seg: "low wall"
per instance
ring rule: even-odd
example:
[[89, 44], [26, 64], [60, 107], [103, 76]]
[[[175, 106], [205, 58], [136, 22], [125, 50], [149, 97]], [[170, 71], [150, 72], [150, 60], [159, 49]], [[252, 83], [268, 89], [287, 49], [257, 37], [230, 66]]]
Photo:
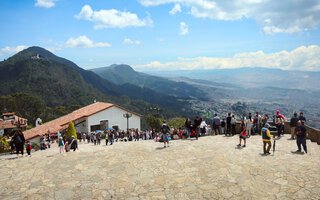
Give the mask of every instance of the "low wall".
[[[320, 144], [320, 130], [309, 126], [307, 125], [305, 125], [305, 127], [307, 131], [307, 139], [309, 139], [313, 142], [316, 142], [319, 146]], [[285, 122], [284, 133], [287, 134], [291, 134], [291, 131], [290, 122]], [[237, 122], [236, 125], [236, 133], [240, 133], [240, 122]], [[272, 125], [274, 124], [272, 122], [268, 122]]]

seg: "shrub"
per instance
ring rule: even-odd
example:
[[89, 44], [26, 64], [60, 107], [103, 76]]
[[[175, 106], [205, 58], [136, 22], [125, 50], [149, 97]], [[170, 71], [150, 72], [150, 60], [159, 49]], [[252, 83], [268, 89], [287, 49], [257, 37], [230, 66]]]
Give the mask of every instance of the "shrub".
[[74, 136], [74, 139], [77, 140], [77, 136], [75, 128], [73, 122], [70, 122], [68, 126], [67, 133], [66, 135], [67, 139], [72, 138], [70, 137]]

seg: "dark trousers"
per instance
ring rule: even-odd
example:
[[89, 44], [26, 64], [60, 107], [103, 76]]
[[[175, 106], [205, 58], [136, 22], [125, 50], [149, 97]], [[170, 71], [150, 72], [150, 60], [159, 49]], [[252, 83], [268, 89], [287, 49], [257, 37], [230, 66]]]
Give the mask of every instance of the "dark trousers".
[[213, 125], [213, 129], [216, 135], [217, 135], [217, 130], [219, 132], [219, 136], [221, 134], [219, 125]]
[[235, 135], [236, 133], [236, 124], [232, 124], [231, 126], [232, 128], [232, 132], [231, 130], [232, 135]]
[[301, 145], [302, 145], [305, 152], [307, 153], [306, 139], [303, 137], [297, 137], [296, 143], [297, 141], [298, 150], [301, 151]]
[[[284, 129], [284, 125], [277, 125], [278, 135], [276, 136], [280, 137], [281, 135], [282, 134], [284, 133]], [[283, 132], [283, 133], [282, 133], [282, 132]]]
[[[265, 153], [269, 153], [269, 152], [271, 148], [271, 141], [263, 141], [263, 152]], [[266, 147], [267, 143], [268, 145], [267, 150]]]
[[196, 128], [195, 131], [195, 135], [197, 140], [198, 140], [200, 129], [201, 128]]
[[24, 152], [24, 146], [21, 142], [21, 144], [15, 144], [16, 150], [16, 154], [19, 154], [20, 151], [23, 156]]
[[231, 134], [231, 124], [227, 124], [226, 136], [227, 134]]

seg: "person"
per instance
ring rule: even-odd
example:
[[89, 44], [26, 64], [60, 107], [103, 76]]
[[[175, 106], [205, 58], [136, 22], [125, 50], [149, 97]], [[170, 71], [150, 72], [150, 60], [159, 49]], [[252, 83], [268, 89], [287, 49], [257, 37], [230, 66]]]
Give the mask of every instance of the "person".
[[114, 134], [112, 129], [109, 133], [108, 138], [109, 142], [110, 140], [110, 145], [113, 145], [114, 139]]
[[26, 144], [25, 147], [26, 145], [26, 150], [28, 155], [31, 156], [31, 154], [32, 146], [31, 146], [29, 141], [28, 140]]
[[168, 125], [166, 124], [166, 120], [164, 120], [162, 125], [161, 126], [162, 137], [164, 144], [164, 148], [166, 148], [166, 142], [167, 144], [168, 148], [169, 146], [168, 134], [170, 129]]
[[77, 134], [77, 138], [79, 141], [80, 143], [82, 141], [82, 137], [81, 139], [82, 134], [78, 132], [75, 134]]
[[85, 143], [85, 139], [87, 138], [85, 133], [82, 134], [83, 143]]
[[278, 138], [280, 138], [281, 134], [285, 133], [284, 132], [284, 126], [285, 118], [282, 114], [281, 115], [279, 110], [278, 109], [276, 112], [276, 120], [275, 118], [276, 122], [275, 122], [278, 132]]
[[[264, 155], [268, 155], [270, 154], [271, 144], [271, 139], [272, 137], [269, 130], [270, 126], [269, 122], [268, 124], [267, 122], [263, 128], [262, 128], [261, 132], [263, 143], [263, 151]], [[266, 145], [268, 145], [267, 149], [266, 146]]]
[[296, 141], [298, 148], [299, 149], [295, 152], [300, 153], [301, 151], [301, 145], [302, 145], [305, 152], [306, 153], [307, 153], [306, 138], [306, 129], [300, 120], [297, 123], [297, 127], [295, 129], [296, 139], [297, 137]]
[[69, 140], [70, 148], [71, 149], [73, 149], [73, 151], [76, 151], [77, 147], [78, 149], [77, 140], [76, 141], [74, 137], [73, 134]]
[[195, 132], [196, 137], [197, 141], [199, 136], [200, 130], [200, 126], [202, 119], [199, 119], [199, 118], [197, 115], [194, 121], [193, 127]]
[[231, 122], [231, 126], [232, 130], [231, 131], [232, 136], [236, 134], [236, 120], [234, 115], [232, 115]]
[[60, 150], [60, 154], [64, 152], [64, 142], [61, 136], [59, 139], [58, 145]]
[[69, 144], [67, 140], [65, 143], [65, 152], [69, 152], [70, 148], [69, 150]]
[[264, 115], [261, 120], [261, 127], [264, 127], [268, 120], [268, 114], [264, 114]]
[[253, 121], [251, 113], [250, 112], [246, 121], [246, 128], [248, 136], [247, 134], [247, 136], [250, 137], [251, 135], [251, 133]]
[[239, 135], [239, 142], [238, 147], [241, 147], [241, 145], [241, 141], [244, 140], [244, 145], [242, 147], [247, 147], [246, 146], [246, 142], [247, 132], [245, 125], [243, 127], [242, 125], [242, 130]]
[[97, 145], [100, 145], [101, 141], [101, 134], [99, 131], [96, 135], [97, 143]]
[[190, 138], [191, 126], [192, 126], [190, 118], [186, 118], [185, 124], [186, 130], [187, 138]]
[[246, 127], [246, 123], [247, 119], [245, 114], [243, 114], [242, 118], [241, 116], [240, 130], [243, 130], [244, 127]]
[[291, 133], [291, 139], [294, 140], [295, 138], [295, 128], [297, 127], [297, 123], [299, 120], [297, 116], [297, 113], [294, 113], [294, 115], [291, 119], [290, 121]]
[[24, 148], [25, 138], [23, 134], [20, 130], [16, 130], [18, 131], [15, 131], [13, 138], [13, 140], [15, 145], [16, 151], [16, 153], [18, 156], [20, 151], [23, 156], [24, 152]]
[[226, 136], [229, 135], [231, 135], [231, 126], [232, 128], [231, 124], [232, 116], [231, 118], [231, 113], [228, 113], [228, 117], [226, 119], [226, 123], [227, 127], [226, 132]]
[[87, 142], [90, 143], [91, 134], [89, 132], [86, 134]]
[[256, 114], [253, 120], [254, 132], [256, 134], [260, 134], [261, 124], [261, 116], [258, 111], [257, 113], [256, 111]]
[[201, 122], [200, 127], [201, 136], [207, 135], [206, 134], [207, 125], [205, 121], [206, 120], [201, 119], [200, 118]]
[[303, 126], [304, 126], [305, 121], [306, 123], [306, 119], [303, 115], [303, 112], [300, 112], [300, 115], [298, 119], [300, 120]]
[[14, 154], [15, 146], [14, 141], [12, 138], [9, 144], [11, 148], [11, 154]]
[[134, 129], [135, 141], [139, 141], [140, 135], [138, 129], [136, 129], [135, 131]]
[[215, 113], [215, 117], [213, 119], [213, 129], [215, 133], [216, 136], [217, 134], [218, 131], [220, 136], [221, 133], [220, 132], [220, 119], [217, 115], [217, 113]]
[[97, 137], [95, 132], [94, 132], [90, 135], [92, 135], [92, 139], [95, 146], [97, 143]]
[[225, 134], [225, 128], [226, 122], [225, 124], [225, 120], [223, 117], [221, 124], [221, 134]]

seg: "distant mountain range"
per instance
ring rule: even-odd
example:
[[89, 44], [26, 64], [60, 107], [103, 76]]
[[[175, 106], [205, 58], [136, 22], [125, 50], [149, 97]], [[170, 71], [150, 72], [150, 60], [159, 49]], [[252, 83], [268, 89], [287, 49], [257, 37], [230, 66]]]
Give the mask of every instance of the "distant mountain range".
[[201, 70], [187, 70], [165, 71], [152, 71], [144, 72], [151, 75], [168, 77], [172, 77], [174, 78], [178, 76], [183, 77], [194, 79], [205, 80], [210, 81], [221, 84], [230, 84], [248, 88], [271, 87], [281, 88], [298, 89], [302, 89], [319, 90], [320, 80], [320, 72], [296, 71], [287, 71], [279, 69], [255, 68], [239, 68], [235, 69], [223, 69]]
[[320, 125], [319, 107], [320, 95], [319, 85], [320, 72], [294, 72], [270, 69], [256, 68], [251, 68], [220, 70], [208, 70], [157, 72], [150, 74], [136, 71], [128, 65], [117, 65], [89, 70], [84, 70], [71, 61], [57, 56], [40, 47], [30, 47], [4, 61], [0, 62], [0, 95], [7, 95], [19, 92], [26, 93], [37, 97], [46, 103], [48, 107], [79, 105], [86, 105], [92, 103], [94, 99], [118, 104], [141, 114], [148, 114], [146, 110], [151, 107], [162, 106], [162, 114], [166, 113], [166, 117], [177, 115], [191, 118], [197, 115], [208, 118], [207, 113], [211, 115], [215, 112], [223, 116], [230, 111], [239, 115], [245, 112], [253, 112], [257, 111], [273, 115], [276, 109], [281, 109], [286, 116], [290, 117], [293, 112], [303, 111], [307, 114], [310, 124]]

